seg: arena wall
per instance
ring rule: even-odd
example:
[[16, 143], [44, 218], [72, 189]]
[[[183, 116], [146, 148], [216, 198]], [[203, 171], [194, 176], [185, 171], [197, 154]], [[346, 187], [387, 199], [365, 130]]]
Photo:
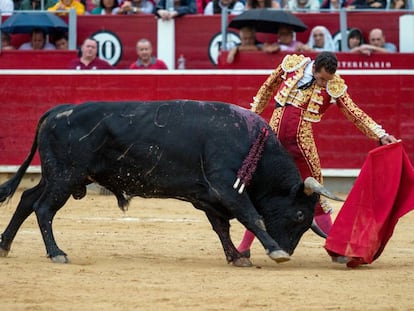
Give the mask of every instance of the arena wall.
[[[58, 104], [69, 103], [79, 104], [85, 101], [157, 100], [180, 99], [192, 99], [222, 101], [249, 108], [253, 96], [271, 71], [261, 70], [215, 70], [153, 71], [147, 72], [118, 70], [81, 72], [68, 70], [37, 70], [33, 71], [17, 70], [1, 70], [0, 75], [0, 89], [2, 101], [0, 108], [0, 166], [19, 165], [25, 158], [31, 145], [38, 118], [48, 109]], [[403, 140], [410, 157], [414, 156], [414, 70], [344, 70], [339, 72], [347, 82], [350, 94], [356, 103], [369, 114], [388, 131]], [[316, 124], [315, 131], [323, 167], [328, 169], [356, 169], [360, 168], [368, 151], [376, 146], [377, 142], [369, 140], [347, 121], [337, 108], [333, 107], [325, 114], [323, 122]], [[273, 109], [272, 102], [262, 115], [268, 119]], [[33, 164], [38, 165], [40, 161], [36, 158]]]

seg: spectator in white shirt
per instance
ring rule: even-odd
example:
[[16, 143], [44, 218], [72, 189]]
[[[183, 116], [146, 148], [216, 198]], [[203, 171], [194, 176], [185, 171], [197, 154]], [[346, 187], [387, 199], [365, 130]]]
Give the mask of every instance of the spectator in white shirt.
[[237, 15], [242, 13], [245, 9], [245, 5], [240, 1], [236, 0], [211, 0], [206, 6], [204, 10], [204, 15], [206, 15], [221, 14], [223, 7], [227, 7], [230, 15]]
[[56, 50], [55, 46], [47, 41], [47, 37], [45, 32], [41, 29], [34, 29], [31, 34], [31, 41], [22, 44], [19, 48], [19, 50]]
[[286, 9], [291, 10], [289, 11], [304, 12], [319, 12], [320, 8], [320, 4], [319, 0], [288, 0]]
[[1, 11], [3, 15], [11, 15], [13, 12], [14, 8], [14, 4], [13, 0], [0, 0], [0, 11]]

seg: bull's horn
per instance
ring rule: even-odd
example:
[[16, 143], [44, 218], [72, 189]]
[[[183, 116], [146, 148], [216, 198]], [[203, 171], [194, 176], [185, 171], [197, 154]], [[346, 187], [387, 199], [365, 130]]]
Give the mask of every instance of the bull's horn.
[[327, 238], [327, 234], [318, 226], [315, 220], [316, 219], [313, 219], [311, 227], [312, 231], [319, 236], [325, 239]]
[[304, 190], [305, 194], [310, 195], [315, 192], [328, 198], [338, 201], [345, 201], [332, 193], [317, 181], [315, 178], [311, 177], [307, 177], [304, 182]]

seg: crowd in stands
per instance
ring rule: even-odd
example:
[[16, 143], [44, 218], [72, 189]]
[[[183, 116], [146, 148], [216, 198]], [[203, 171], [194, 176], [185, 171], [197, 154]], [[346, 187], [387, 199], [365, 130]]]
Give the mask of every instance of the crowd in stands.
[[[266, 53], [289, 52], [317, 52], [324, 51], [339, 52], [344, 51], [340, 44], [336, 45], [329, 30], [324, 26], [316, 26], [311, 30], [308, 41], [304, 43], [294, 39], [295, 35], [293, 29], [287, 26], [279, 27], [277, 34], [278, 40], [272, 43], [262, 43], [257, 40], [254, 29], [249, 27], [241, 28], [240, 35], [241, 42], [228, 52], [227, 62], [232, 64], [238, 52], [256, 50], [260, 50]], [[358, 53], [368, 55], [375, 53], [393, 53], [397, 52], [397, 48], [393, 43], [387, 42], [382, 29], [378, 28], [374, 28], [369, 32], [367, 42], [361, 30], [357, 28], [352, 28], [348, 32], [347, 42], [348, 46], [346, 50], [351, 53]]]
[[[285, 26], [279, 27], [277, 34], [277, 41], [269, 43], [268, 42], [262, 43], [257, 40], [255, 29], [248, 26], [241, 28], [239, 34], [241, 42], [233, 47], [229, 52], [227, 58], [227, 63], [233, 63], [237, 53], [245, 51], [261, 51], [266, 53], [289, 52], [316, 52], [325, 51], [340, 52], [344, 50], [340, 45], [335, 45], [331, 34], [327, 28], [323, 26], [316, 26], [310, 32], [308, 41], [304, 43], [295, 39], [295, 34], [292, 28]], [[387, 42], [383, 31], [379, 28], [375, 28], [370, 31], [366, 41], [363, 34], [358, 28], [353, 28], [348, 31], [347, 46], [347, 51], [351, 53], [358, 53], [369, 55], [376, 53], [392, 53], [397, 52], [397, 48], [393, 43]], [[51, 37], [51, 42], [49, 42], [47, 34], [40, 28], [36, 28], [32, 31], [30, 41], [24, 43], [17, 49], [22, 50], [68, 50], [68, 38], [66, 33], [54, 33]], [[153, 54], [152, 43], [148, 40], [144, 38], [138, 40], [136, 44], [137, 60], [129, 66], [129, 69], [169, 69], [162, 60], [156, 58]], [[81, 58], [75, 62], [77, 66], [71, 66], [72, 69], [110, 69], [110, 64], [107, 68], [102, 62], [95, 61], [97, 54], [98, 42], [91, 38], [87, 38], [81, 47]], [[11, 39], [10, 34], [2, 32], [2, 50], [11, 50], [15, 49], [11, 44]]]
[[[68, 9], [75, 9], [78, 15], [89, 14], [97, 15], [134, 14], [153, 14], [159, 18], [167, 20], [189, 14], [200, 14], [209, 15], [222, 13], [222, 7], [227, 7], [230, 14], [236, 15], [250, 9], [263, 8], [283, 9], [294, 11], [317, 12], [323, 10], [336, 10], [340, 8], [355, 9], [402, 9], [413, 8], [407, 3], [414, 0], [43, 0], [43, 8], [60, 15], [67, 14]], [[279, 28], [276, 33], [278, 38], [276, 42], [258, 42], [254, 28], [246, 27], [240, 30], [241, 43], [233, 47], [228, 55], [227, 63], [232, 63], [239, 52], [256, 50], [267, 53], [292, 52], [346, 51], [368, 55], [375, 53], [392, 53], [397, 51], [396, 46], [386, 41], [383, 31], [379, 28], [374, 28], [368, 33], [364, 35], [359, 29], [351, 29], [348, 33], [348, 45], [347, 49], [341, 48], [341, 42], [334, 43], [332, 35], [326, 27], [321, 25], [314, 27], [311, 31], [307, 42], [302, 42], [295, 40], [295, 32], [287, 26]], [[62, 33], [52, 34], [50, 38], [40, 29], [36, 29], [32, 32], [30, 41], [24, 43], [19, 47], [13, 47], [10, 43], [10, 35], [2, 33], [2, 49], [39, 50], [63, 50], [68, 49], [68, 36]], [[152, 55], [152, 45], [147, 39], [138, 40], [136, 48], [138, 57], [136, 62], [130, 65], [130, 69], [168, 69], [164, 63]], [[0, 10], [4, 11], [23, 10], [41, 10], [41, 0], [0, 0]], [[86, 65], [77, 65], [82, 69], [91, 69]], [[91, 68], [98, 68], [95, 64]], [[89, 42], [89, 47], [94, 43]], [[81, 50], [85, 48], [83, 43]]]
[[[221, 13], [223, 7], [228, 7], [230, 14], [239, 14], [246, 10], [258, 8], [266, 8], [283, 9], [300, 12], [316, 12], [334, 10], [345, 8], [348, 10], [357, 9], [388, 9], [392, 10], [409, 9], [414, 9], [414, 0], [44, 0], [44, 9], [51, 11], [56, 11], [67, 10], [73, 8], [79, 15], [86, 14], [100, 14], [104, 15], [119, 14], [154, 14], [159, 17], [166, 20], [188, 14], [203, 14], [208, 15]], [[41, 0], [0, 0], [0, 10], [4, 12], [11, 12], [14, 10], [37, 10], [41, 9]], [[167, 6], [171, 3], [171, 8]]]

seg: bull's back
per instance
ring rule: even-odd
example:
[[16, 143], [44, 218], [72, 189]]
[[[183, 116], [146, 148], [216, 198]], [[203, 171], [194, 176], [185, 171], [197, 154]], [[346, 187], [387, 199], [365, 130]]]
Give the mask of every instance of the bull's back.
[[189, 183], [199, 180], [202, 173], [217, 172], [223, 168], [233, 171], [238, 169], [261, 128], [268, 127], [265, 121], [253, 113], [237, 106], [223, 103], [178, 100], [174, 101], [129, 102], [99, 102], [55, 108], [49, 115], [40, 135], [39, 148], [41, 159], [46, 159], [48, 164], [54, 168], [61, 166], [59, 170], [64, 170], [68, 167], [77, 167], [91, 175], [113, 175], [138, 176], [147, 182], [151, 177], [185, 175]]
[[232, 145], [238, 145], [234, 137], [254, 137], [262, 121], [259, 117], [247, 110], [234, 105], [224, 103], [177, 100], [178, 101], [126, 102], [94, 102], [71, 106], [66, 105], [55, 108], [48, 119], [50, 125], [49, 129], [54, 131], [56, 136], [72, 131], [72, 137], [78, 140], [79, 144], [86, 143], [93, 144], [95, 138], [104, 136], [109, 140], [111, 139], [121, 144], [130, 144], [136, 142], [161, 142], [167, 146], [173, 142], [175, 150], [182, 145], [183, 147], [196, 146], [210, 140], [225, 144], [226, 139], [231, 140]]

